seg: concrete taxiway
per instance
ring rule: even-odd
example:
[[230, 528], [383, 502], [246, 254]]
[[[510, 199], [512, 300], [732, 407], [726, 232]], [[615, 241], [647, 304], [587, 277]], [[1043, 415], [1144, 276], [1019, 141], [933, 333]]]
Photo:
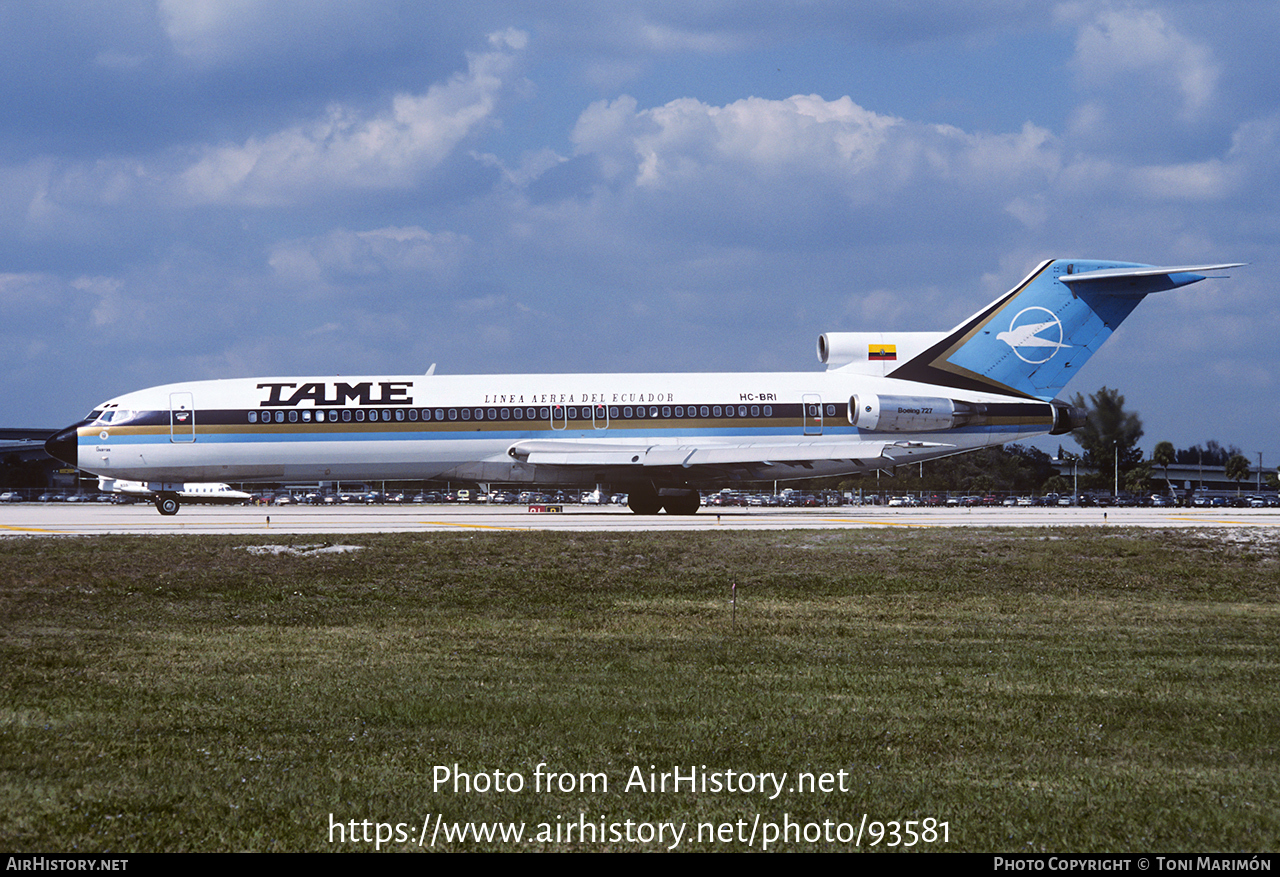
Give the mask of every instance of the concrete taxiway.
[[1052, 527], [1091, 526], [1185, 528], [1248, 528], [1267, 533], [1266, 538], [1280, 538], [1280, 511], [1269, 509], [1197, 510], [1032, 508], [904, 509], [867, 506], [794, 510], [704, 509], [694, 516], [637, 516], [622, 508], [565, 506], [562, 512], [532, 512], [521, 506], [355, 506], [321, 507], [184, 506], [177, 516], [161, 517], [151, 505], [81, 505], [55, 504], [22, 504], [0, 507], [0, 535], [15, 536], [93, 535], [286, 534], [311, 535], [394, 532], [469, 531], [590, 531], [613, 532], [790, 529], [823, 529], [969, 527]]

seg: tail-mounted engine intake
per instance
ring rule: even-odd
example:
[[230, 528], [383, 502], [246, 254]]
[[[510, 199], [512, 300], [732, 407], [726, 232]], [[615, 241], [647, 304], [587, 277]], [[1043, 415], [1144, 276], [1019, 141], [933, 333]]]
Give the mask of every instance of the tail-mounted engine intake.
[[856, 373], [885, 375], [901, 364], [910, 360], [943, 338], [943, 333], [929, 332], [830, 332], [820, 335], [817, 341], [818, 358], [829, 370], [851, 366]]

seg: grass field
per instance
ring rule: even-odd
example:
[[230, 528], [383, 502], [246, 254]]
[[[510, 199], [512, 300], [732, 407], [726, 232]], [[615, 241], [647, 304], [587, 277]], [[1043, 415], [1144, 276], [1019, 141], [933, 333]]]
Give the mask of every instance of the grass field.
[[[1280, 542], [1272, 529], [1250, 533], [1055, 529], [657, 534], [468, 534], [353, 536], [340, 540], [362, 550], [330, 553], [252, 553], [250, 546], [317, 544], [302, 538], [168, 537], [0, 540], [0, 850], [40, 852], [417, 849], [425, 821], [438, 849], [665, 849], [672, 839], [648, 836], [659, 822], [684, 826], [680, 849], [760, 849], [769, 825], [801, 825], [771, 849], [853, 849], [852, 830], [869, 849], [875, 823], [935, 820], [936, 838], [911, 848], [977, 851], [1273, 851], [1280, 847]], [[525, 823], [521, 842], [445, 839], [435, 821]], [[727, 787], [649, 791], [648, 776], [701, 770]], [[435, 785], [455, 765], [477, 784], [524, 780], [520, 792]], [[741, 791], [745, 773], [785, 773], [784, 792]], [[829, 773], [830, 791], [796, 787], [798, 772]], [[565, 774], [538, 791], [539, 768]], [[377, 823], [403, 826], [378, 845]], [[638, 766], [647, 787], [626, 786]], [[601, 834], [580, 838], [582, 820]], [[709, 839], [724, 824], [731, 839]]]

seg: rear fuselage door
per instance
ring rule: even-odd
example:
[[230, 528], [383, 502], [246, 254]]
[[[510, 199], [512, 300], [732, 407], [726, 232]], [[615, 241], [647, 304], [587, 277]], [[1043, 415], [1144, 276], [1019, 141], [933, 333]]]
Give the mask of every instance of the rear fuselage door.
[[816, 394], [803, 394], [802, 403], [804, 418], [804, 427], [803, 431], [805, 435], [821, 435], [823, 431], [823, 408], [820, 396]]

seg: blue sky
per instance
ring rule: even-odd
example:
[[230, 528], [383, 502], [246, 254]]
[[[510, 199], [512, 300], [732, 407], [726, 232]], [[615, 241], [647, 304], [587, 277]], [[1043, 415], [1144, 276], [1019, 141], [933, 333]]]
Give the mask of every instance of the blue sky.
[[1279, 226], [1280, 6], [1272, 2], [1036, 2], [977, 0], [914, 3], [470, 2], [449, 7], [389, 0], [122, 0], [0, 4], [0, 361], [6, 379], [0, 417], [9, 424], [60, 427], [116, 393], [176, 380], [269, 375], [442, 372], [818, 370], [813, 341], [823, 331], [947, 329], [1011, 286], [1045, 257], [1097, 258], [1168, 264], [1243, 260], [1250, 267], [1145, 302], [1068, 389], [1087, 394], [1104, 385], [1119, 388], [1147, 426], [1144, 444], [1222, 442], [1280, 464], [1276, 409], [1279, 309], [1269, 273]]

